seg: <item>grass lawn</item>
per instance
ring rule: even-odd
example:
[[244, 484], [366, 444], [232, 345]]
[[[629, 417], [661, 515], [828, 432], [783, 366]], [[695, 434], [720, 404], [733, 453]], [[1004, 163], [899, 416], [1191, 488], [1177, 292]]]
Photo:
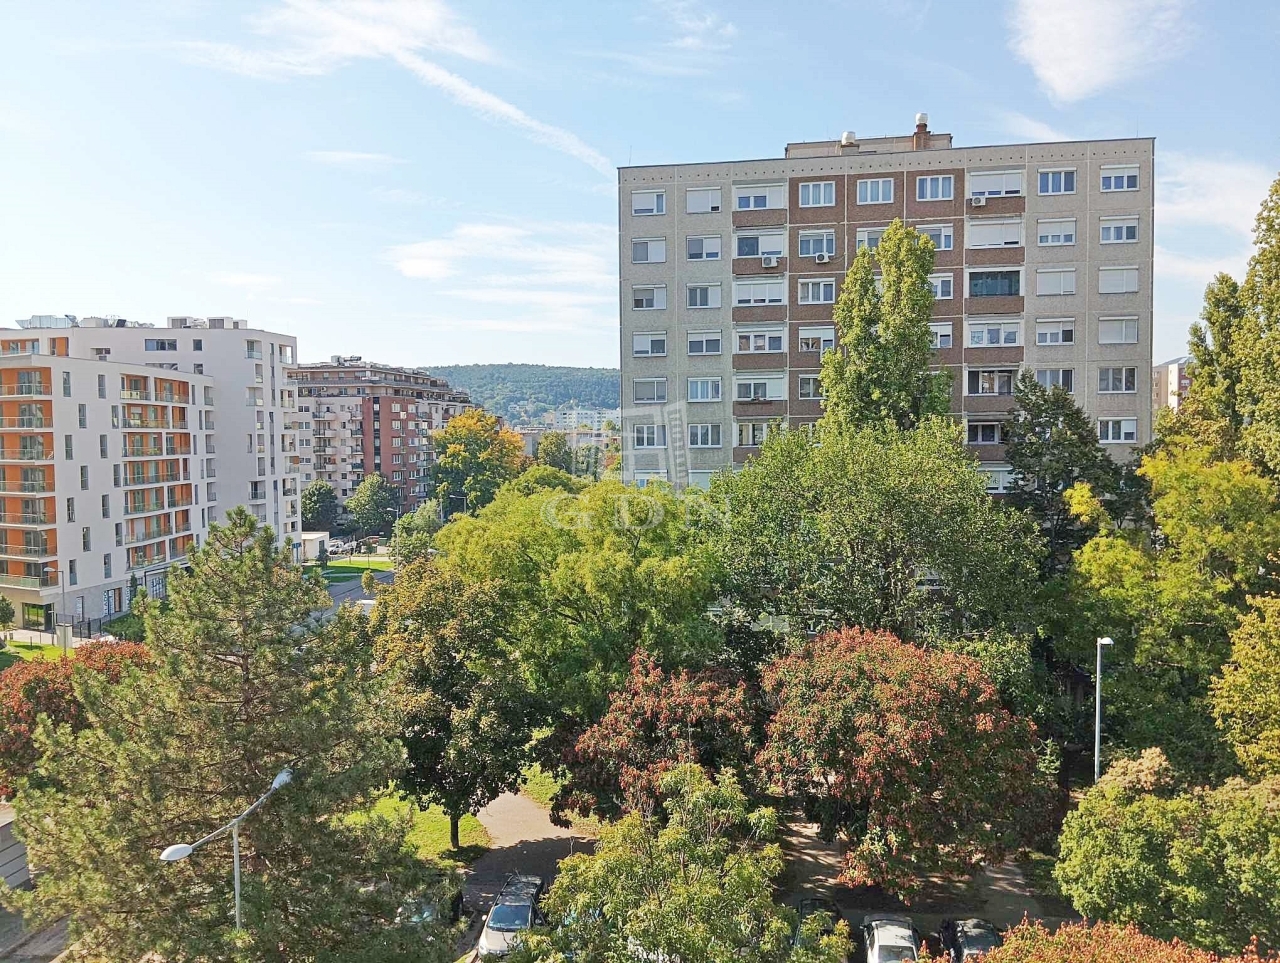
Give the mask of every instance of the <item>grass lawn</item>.
[[60, 646], [34, 644], [25, 642], [16, 641], [7, 643], [5, 649], [0, 652], [0, 671], [21, 659], [23, 660], [42, 659], [55, 660], [62, 657], [63, 652]]
[[349, 559], [344, 557], [330, 560], [325, 564], [326, 574], [328, 570], [346, 571], [355, 570], [359, 573], [367, 569], [371, 569], [379, 571], [391, 571], [395, 564], [389, 559], [384, 557], [364, 556], [356, 556]]
[[[552, 774], [544, 771], [535, 763], [524, 771], [525, 781], [520, 788], [520, 793], [525, 795], [543, 809], [550, 810], [552, 798], [561, 786], [561, 782]], [[569, 816], [573, 829], [585, 835], [595, 836], [601, 828], [601, 821], [593, 816], [585, 818], [577, 816]]]
[[457, 866], [470, 864], [489, 848], [490, 838], [482, 824], [474, 816], [464, 816], [460, 823], [460, 849], [456, 852], [450, 849], [449, 818], [437, 807], [419, 810], [403, 797], [386, 797], [377, 803], [373, 812], [389, 818], [400, 816], [413, 809], [413, 825], [407, 840], [417, 851], [420, 858], [431, 862]]
[[1069, 901], [1062, 893], [1052, 875], [1052, 871], [1056, 861], [1051, 855], [1036, 851], [1031, 851], [1018, 858], [1017, 863], [1036, 899], [1046, 914], [1050, 915], [1070, 917], [1076, 915]]

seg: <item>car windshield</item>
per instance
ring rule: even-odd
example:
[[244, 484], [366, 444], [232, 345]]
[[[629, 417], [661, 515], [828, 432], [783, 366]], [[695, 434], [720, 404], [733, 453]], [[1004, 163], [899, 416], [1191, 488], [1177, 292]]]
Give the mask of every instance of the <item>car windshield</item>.
[[879, 963], [897, 963], [897, 961], [914, 961], [918, 958], [913, 948], [909, 946], [893, 945], [882, 945], [879, 949], [877, 954]]
[[488, 927], [493, 930], [505, 932], [520, 930], [529, 928], [530, 923], [531, 907], [527, 905], [498, 904], [493, 909], [489, 918]]

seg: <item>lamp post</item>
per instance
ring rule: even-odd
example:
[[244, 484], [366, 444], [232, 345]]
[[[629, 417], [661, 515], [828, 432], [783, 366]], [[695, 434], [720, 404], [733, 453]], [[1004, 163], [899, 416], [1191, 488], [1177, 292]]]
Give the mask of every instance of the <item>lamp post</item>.
[[242, 822], [261, 808], [274, 793], [290, 783], [293, 777], [293, 771], [288, 767], [279, 772], [272, 782], [270, 789], [240, 815], [227, 824], [192, 844], [174, 844], [164, 849], [160, 856], [161, 860], [167, 862], [177, 862], [190, 856], [193, 852], [228, 832], [231, 834], [233, 847], [233, 866], [235, 917], [235, 929], [242, 929], [239, 830]]
[[1102, 688], [1101, 681], [1103, 647], [1113, 645], [1113, 640], [1109, 637], [1099, 637], [1097, 642], [1096, 680], [1095, 697], [1095, 731], [1094, 754], [1094, 778], [1095, 784], [1100, 777], [1100, 764], [1102, 705]]

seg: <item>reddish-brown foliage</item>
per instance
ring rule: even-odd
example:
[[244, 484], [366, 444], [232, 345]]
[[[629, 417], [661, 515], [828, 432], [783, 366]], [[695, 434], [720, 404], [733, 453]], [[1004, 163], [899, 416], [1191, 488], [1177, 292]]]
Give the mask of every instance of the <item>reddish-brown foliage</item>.
[[1260, 956], [1256, 947], [1246, 948], [1241, 955], [1224, 959], [1210, 952], [1194, 948], [1176, 941], [1170, 943], [1143, 934], [1134, 926], [1080, 923], [1066, 924], [1051, 934], [1040, 922], [1024, 922], [1006, 932], [1004, 945], [983, 957], [984, 963], [1256, 963], [1275, 958]]

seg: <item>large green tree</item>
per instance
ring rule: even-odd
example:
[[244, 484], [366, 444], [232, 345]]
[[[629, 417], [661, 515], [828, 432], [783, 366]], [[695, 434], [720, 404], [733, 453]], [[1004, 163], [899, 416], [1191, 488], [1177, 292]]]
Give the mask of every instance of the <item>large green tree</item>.
[[1280, 776], [1280, 597], [1251, 598], [1250, 607], [1233, 633], [1231, 655], [1213, 689], [1212, 702], [1215, 716], [1243, 768], [1255, 777]]
[[1191, 382], [1175, 415], [1165, 414], [1159, 426], [1163, 436], [1185, 436], [1211, 449], [1217, 457], [1229, 459], [1237, 454], [1244, 417], [1241, 407], [1241, 383], [1246, 337], [1244, 329], [1245, 311], [1238, 283], [1226, 273], [1219, 273], [1206, 288], [1200, 321], [1192, 325], [1189, 336]]
[[430, 557], [434, 535], [442, 526], [439, 503], [429, 498], [411, 512], [407, 512], [395, 521], [388, 550], [400, 565], [405, 565], [418, 561], [425, 561]]
[[365, 476], [346, 502], [344, 507], [356, 531], [362, 535], [387, 534], [391, 531], [399, 509], [399, 491], [378, 471]]
[[432, 469], [437, 495], [444, 507], [447, 517], [462, 511], [475, 511], [492, 501], [500, 487], [523, 471], [526, 461], [520, 436], [504, 426], [498, 418], [480, 409], [470, 409], [452, 418], [443, 428], [432, 433], [436, 459]]
[[301, 504], [304, 528], [313, 531], [332, 531], [336, 526], [340, 509], [335, 491], [329, 483], [321, 479], [317, 479], [302, 489]]
[[1239, 328], [1242, 360], [1240, 411], [1243, 420], [1242, 447], [1251, 458], [1272, 476], [1280, 475], [1280, 178], [1276, 179], [1261, 207], [1255, 223], [1254, 238], [1255, 247], [1240, 292], [1245, 314]]
[[[347, 609], [323, 625], [311, 623], [311, 613], [330, 604], [321, 580], [303, 573], [244, 509], [236, 508], [189, 557], [189, 570], [170, 574], [168, 607], [146, 606], [148, 648], [158, 656], [147, 672], [128, 671], [115, 683], [101, 673], [77, 673], [72, 681], [87, 724], [80, 730], [43, 724], [35, 736], [42, 758], [17, 795], [16, 826], [41, 877], [32, 892], [4, 892], [4, 901], [38, 923], [69, 915], [72, 941], [89, 958], [119, 960], [160, 958], [177, 963], [213, 960], [269, 961], [436, 958], [435, 950], [394, 925], [404, 898], [431, 885], [437, 874], [416, 859], [405, 844], [406, 826], [348, 817], [364, 812], [397, 771], [400, 755], [383, 719], [379, 684], [369, 674], [369, 648], [359, 615]], [[293, 781], [241, 827], [244, 931], [234, 932], [230, 842], [224, 837], [179, 863], [163, 863], [158, 855], [169, 844], [195, 841], [246, 810], [286, 766], [294, 771]]]
[[826, 419], [848, 426], [891, 425], [904, 429], [912, 427], [931, 415], [945, 415], [950, 409], [950, 376], [944, 371], [934, 371], [929, 324], [931, 320], [933, 297], [929, 280], [935, 253], [931, 240], [895, 218], [874, 249], [867, 245], [857, 252], [844, 281], [833, 315], [840, 333], [839, 348], [824, 355], [822, 373]]
[[569, 444], [566, 432], [552, 431], [543, 434], [539, 440], [537, 450], [537, 459], [539, 463], [573, 474], [574, 470], [575, 454]]

